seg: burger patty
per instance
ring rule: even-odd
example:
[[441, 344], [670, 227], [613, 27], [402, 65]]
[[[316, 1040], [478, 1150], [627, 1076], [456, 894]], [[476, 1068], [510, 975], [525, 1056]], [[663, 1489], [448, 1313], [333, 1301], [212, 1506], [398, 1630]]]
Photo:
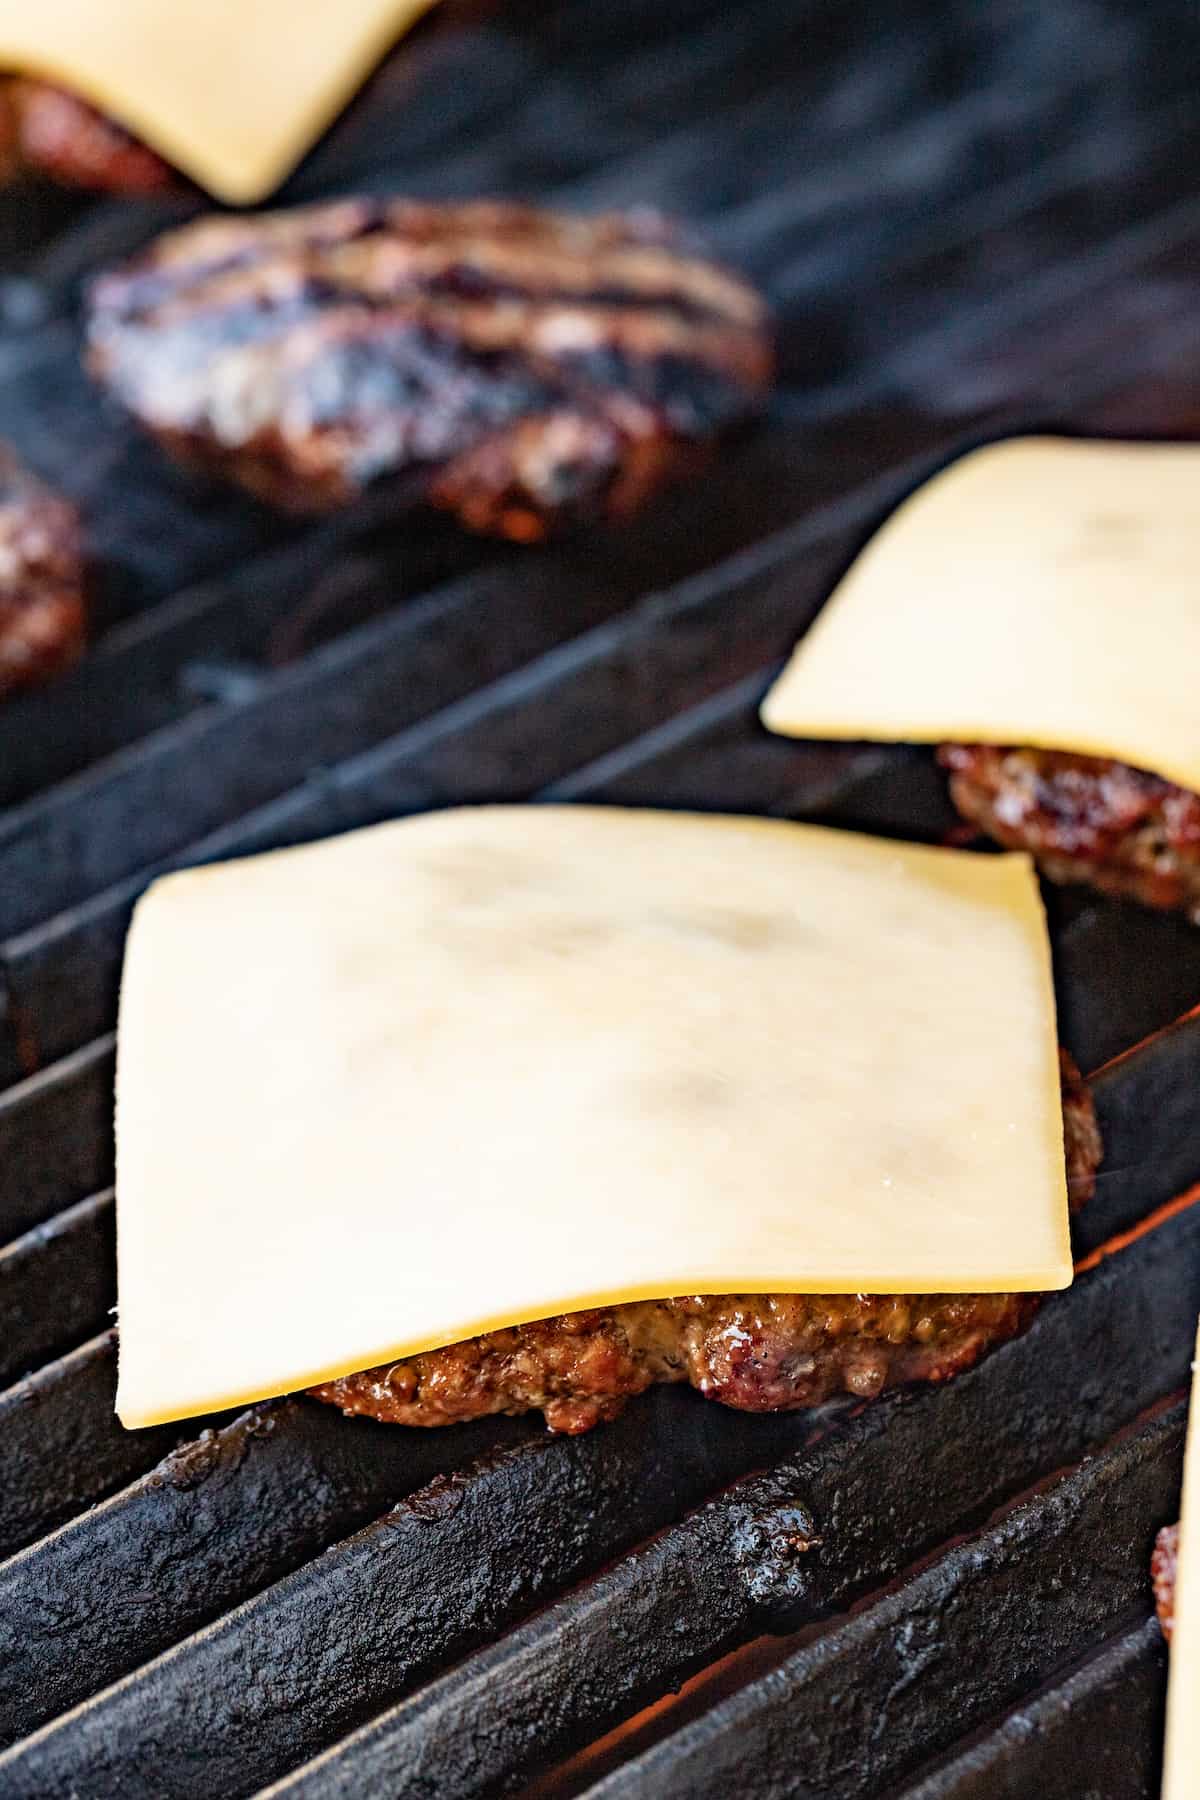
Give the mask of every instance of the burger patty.
[[1165, 1527], [1158, 1533], [1151, 1563], [1151, 1571], [1157, 1612], [1165, 1639], [1170, 1643], [1174, 1621], [1174, 1603], [1179, 1537], [1179, 1524]]
[[951, 794], [957, 809], [1005, 847], [1028, 850], [1048, 877], [1056, 882], [1085, 883], [1159, 909], [1180, 909], [1200, 921], [1200, 796], [1154, 775], [1113, 760], [1037, 749], [954, 745], [942, 745], [938, 758], [950, 774]]
[[172, 186], [179, 180], [171, 166], [116, 122], [77, 95], [44, 81], [10, 76], [0, 86], [0, 111], [5, 164], [10, 175], [32, 171], [71, 186], [117, 193], [147, 193]]
[[[1031, 1294], [899, 1296], [837, 1295], [686, 1296], [583, 1311], [498, 1331], [328, 1382], [310, 1390], [316, 1398], [385, 1422], [423, 1426], [446, 1425], [490, 1414], [541, 1410], [551, 1431], [578, 1433], [619, 1415], [629, 1398], [655, 1383], [687, 1381], [708, 1397], [749, 1412], [791, 1410], [813, 1406], [842, 1391], [865, 1400], [904, 1382], [945, 1380], [973, 1364], [986, 1349], [1019, 1333], [1032, 1318], [1041, 1296]], [[1102, 1151], [1089, 1090], [1065, 1054], [1062, 1060], [1064, 1127], [1069, 1192], [1074, 1208], [1090, 1198]]]
[[764, 305], [742, 280], [684, 249], [676, 231], [660, 219], [632, 214], [580, 218], [493, 202], [445, 205], [361, 199], [254, 217], [205, 219], [164, 236], [133, 266], [98, 279], [90, 294], [89, 367], [169, 451], [289, 509], [318, 511], [339, 506], [382, 482], [454, 512], [468, 527], [526, 541], [578, 520], [625, 517], [669, 477], [692, 465], [717, 434], [761, 409], [771, 381], [772, 353]]
[[9, 453], [0, 449], [0, 698], [45, 680], [74, 663], [84, 648], [86, 617], [79, 523], [75, 510], [22, 468]]

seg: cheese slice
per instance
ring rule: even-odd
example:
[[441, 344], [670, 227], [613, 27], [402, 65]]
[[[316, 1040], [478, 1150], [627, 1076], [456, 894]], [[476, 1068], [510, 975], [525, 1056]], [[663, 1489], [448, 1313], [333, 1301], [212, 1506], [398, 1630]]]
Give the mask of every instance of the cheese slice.
[[1111, 757], [1200, 791], [1200, 731], [1195, 676], [1200, 664], [1200, 506], [1200, 445], [1085, 442], [1042, 438], [1011, 440], [969, 454], [938, 475], [897, 510], [851, 567], [764, 702], [763, 719], [775, 732], [804, 737], [925, 742], [954, 741], [1011, 744]]
[[155, 885], [136, 910], [121, 996], [117, 1105], [120, 1417], [137, 1426], [292, 1390], [385, 1360], [574, 1308], [691, 1292], [1045, 1290], [1071, 1281], [1054, 1006], [1044, 916], [1029, 861], [902, 845], [786, 823], [604, 809], [527, 807], [446, 811], [239, 863], [174, 874]]
[[1200, 1800], [1200, 1336], [1198, 1332], [1185, 1466], [1175, 1592], [1167, 1707], [1167, 1730], [1162, 1800]]
[[0, 64], [59, 83], [98, 105], [201, 185], [226, 201], [244, 203], [262, 199], [291, 171], [395, 40], [432, 4], [432, 0], [321, 0], [307, 5], [285, 0], [0, 0]]

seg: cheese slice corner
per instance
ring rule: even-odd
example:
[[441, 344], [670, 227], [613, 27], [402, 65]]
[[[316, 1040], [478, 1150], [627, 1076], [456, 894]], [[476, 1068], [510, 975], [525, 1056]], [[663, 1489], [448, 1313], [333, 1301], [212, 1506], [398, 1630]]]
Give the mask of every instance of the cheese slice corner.
[[59, 83], [99, 106], [213, 195], [232, 204], [249, 204], [267, 197], [300, 161], [393, 43], [433, 4], [433, 0], [331, 0], [298, 8], [293, 0], [35, 0], [0, 0], [0, 65]]
[[1162, 1800], [1200, 1800], [1200, 1578], [1200, 1332], [1198, 1328], [1184, 1476], [1174, 1602], [1174, 1620], [1169, 1660], [1166, 1739]]
[[149, 890], [132, 924], [121, 1001], [116, 1098], [121, 1419], [143, 1425], [279, 1394], [483, 1332], [580, 1308], [685, 1293], [1002, 1291], [1066, 1286], [1071, 1272], [1054, 1006], [1045, 918], [1029, 860], [910, 846], [782, 822], [588, 807], [452, 809], [319, 844], [170, 876]]
[[1009, 744], [1114, 758], [1200, 792], [1200, 745], [1194, 675], [1200, 664], [1200, 619], [1195, 572], [1200, 563], [1200, 444], [1088, 441], [1042, 437], [1006, 440], [969, 453], [944, 469], [893, 512], [849, 569], [765, 700], [762, 717], [770, 730], [795, 737], [927, 743], [950, 742]]

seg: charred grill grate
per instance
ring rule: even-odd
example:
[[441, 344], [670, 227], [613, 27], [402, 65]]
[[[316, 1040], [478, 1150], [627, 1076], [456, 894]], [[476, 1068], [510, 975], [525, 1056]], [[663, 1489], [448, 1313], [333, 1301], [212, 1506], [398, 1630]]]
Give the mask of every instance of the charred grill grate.
[[[186, 200], [94, 205], [47, 195], [0, 216], [15, 272], [0, 283], [0, 433], [82, 502], [102, 565], [99, 642], [79, 673], [0, 712], [0, 1792], [3, 1796], [422, 1795], [558, 1794], [1104, 1795], [1152, 1794], [1164, 1663], [1149, 1615], [1149, 1543], [1177, 1506], [1183, 1387], [1200, 1290], [1200, 1206], [1168, 1205], [1198, 1180], [1200, 934], [1176, 921], [1070, 893], [1049, 896], [1065, 1037], [1093, 1078], [1109, 1159], [1077, 1237], [1080, 1256], [1151, 1222], [1044, 1307], [1030, 1332], [948, 1387], [812, 1417], [746, 1419], [673, 1389], [647, 1395], [616, 1425], [579, 1440], [550, 1440], [529, 1420], [405, 1434], [295, 1401], [131, 1436], [113, 1421], [110, 1117], [115, 993], [127, 913], [152, 872], [468, 798], [577, 798], [774, 812], [937, 838], [951, 821], [929, 756], [787, 745], [757, 731], [754, 708], [770, 674], [885, 507], [958, 446], [1012, 426], [1188, 434], [1200, 403], [1200, 202], [1192, 195], [1200, 40], [1183, 0], [1131, 13], [1113, 1], [852, 7], [759, 0], [455, 8], [448, 2], [293, 182], [291, 198], [389, 186], [432, 195], [514, 191], [594, 205], [650, 200], [687, 215], [768, 288], [780, 312], [784, 384], [770, 424], [623, 535], [522, 554], [462, 539], [442, 522], [390, 525], [383, 505], [301, 531], [223, 493], [188, 489], [99, 401], [78, 372], [77, 284], [188, 208]], [[680, 1704], [634, 1718], [703, 1671]]]

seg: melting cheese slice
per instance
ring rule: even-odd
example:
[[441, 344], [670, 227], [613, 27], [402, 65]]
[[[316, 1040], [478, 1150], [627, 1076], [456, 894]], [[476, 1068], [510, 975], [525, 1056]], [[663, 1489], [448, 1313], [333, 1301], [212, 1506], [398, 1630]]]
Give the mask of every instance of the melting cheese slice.
[[1185, 1466], [1179, 1548], [1174, 1601], [1174, 1619], [1169, 1664], [1166, 1746], [1162, 1800], [1200, 1800], [1200, 1336], [1198, 1332]]
[[1011, 744], [1111, 757], [1200, 791], [1200, 728], [1195, 677], [1200, 664], [1200, 446], [1044, 440], [1011, 440], [969, 454], [938, 475], [897, 510], [851, 567], [766, 700], [762, 714], [768, 727], [789, 736], [924, 742], [954, 741]]
[[0, 0], [0, 64], [65, 85], [106, 111], [201, 185], [228, 202], [245, 203], [262, 199], [290, 172], [396, 39], [432, 4], [432, 0], [323, 0], [297, 5], [296, 0]]
[[139, 904], [129, 946], [121, 1005], [117, 1118], [120, 1417], [137, 1426], [291, 1390], [387, 1359], [579, 1307], [691, 1292], [1043, 1290], [1071, 1280], [1053, 996], [1044, 916], [1028, 860], [899, 845], [788, 823], [585, 808], [450, 810], [287, 852], [166, 877]]

